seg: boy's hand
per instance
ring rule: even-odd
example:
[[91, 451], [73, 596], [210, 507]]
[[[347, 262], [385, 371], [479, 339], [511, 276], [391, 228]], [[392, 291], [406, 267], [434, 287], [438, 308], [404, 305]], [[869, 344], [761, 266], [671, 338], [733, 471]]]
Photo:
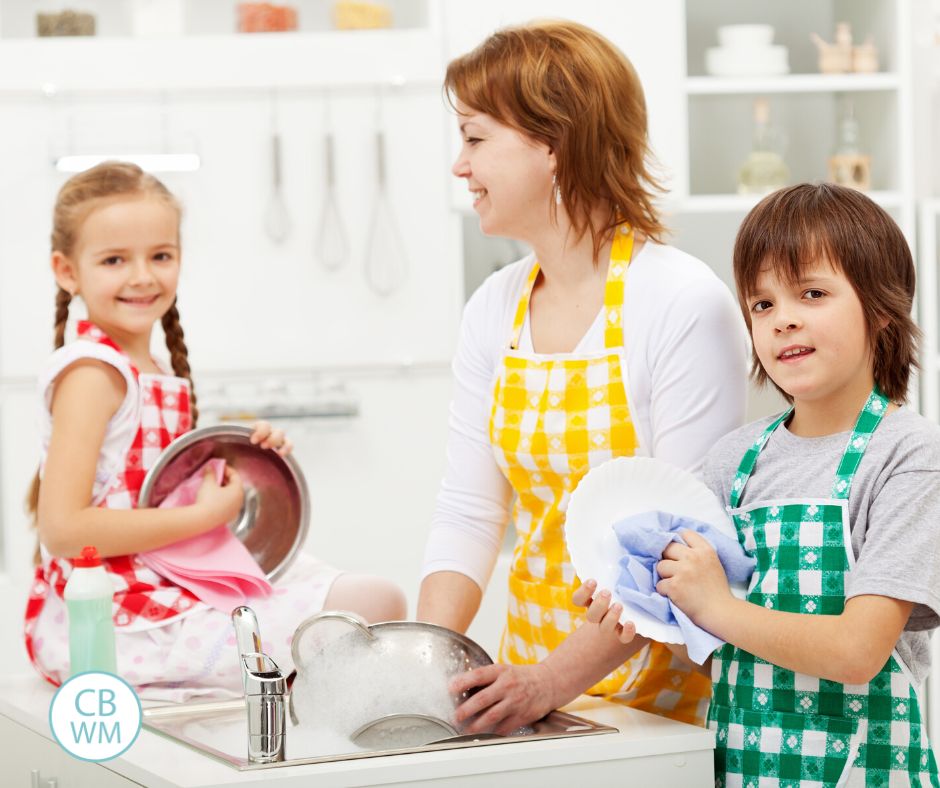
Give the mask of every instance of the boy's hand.
[[285, 435], [283, 430], [273, 428], [271, 424], [265, 421], [259, 421], [254, 424], [252, 436], [251, 434], [250, 438], [251, 443], [265, 449], [272, 448], [282, 457], [287, 456], [291, 452], [293, 447], [292, 443]]
[[708, 540], [690, 529], [680, 533], [686, 544], [675, 542], [668, 545], [663, 553], [663, 559], [656, 566], [661, 578], [655, 590], [667, 597], [697, 625], [707, 627], [703, 620], [709, 613], [732, 598], [726, 575], [716, 552]]

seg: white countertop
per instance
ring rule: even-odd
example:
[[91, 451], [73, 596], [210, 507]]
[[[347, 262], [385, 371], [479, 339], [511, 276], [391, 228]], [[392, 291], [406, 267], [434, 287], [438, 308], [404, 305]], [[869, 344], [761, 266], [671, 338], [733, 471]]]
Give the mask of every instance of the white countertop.
[[[647, 779], [654, 769], [668, 769], [670, 780], [656, 780], [657, 785], [712, 786], [711, 756], [715, 738], [710, 731], [583, 695], [563, 710], [618, 728], [619, 733], [466, 748], [248, 771], [239, 771], [144, 729], [129, 750], [119, 758], [91, 768], [105, 768], [137, 783], [158, 788], [207, 788], [211, 786], [260, 786], [293, 779], [297, 785], [308, 784], [315, 777], [318, 784], [354, 786], [435, 781], [456, 785], [472, 784], [467, 778], [491, 779], [494, 773], [535, 771], [518, 784], [556, 784], [547, 777], [562, 770], [571, 777], [571, 767], [579, 765], [595, 771], [607, 764], [627, 784], [633, 760]], [[32, 674], [0, 678], [0, 715], [50, 740], [48, 709], [55, 690]]]

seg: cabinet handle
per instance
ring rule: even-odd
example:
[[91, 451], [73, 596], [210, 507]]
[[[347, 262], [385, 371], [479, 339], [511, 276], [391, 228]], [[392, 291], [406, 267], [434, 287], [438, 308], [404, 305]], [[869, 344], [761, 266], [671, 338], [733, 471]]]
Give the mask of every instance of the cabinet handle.
[[40, 778], [40, 773], [38, 769], [34, 769], [30, 771], [30, 788], [40, 788], [39, 782]]
[[57, 779], [55, 778], [51, 778], [47, 780], [46, 784], [46, 788], [57, 788], [58, 784]]

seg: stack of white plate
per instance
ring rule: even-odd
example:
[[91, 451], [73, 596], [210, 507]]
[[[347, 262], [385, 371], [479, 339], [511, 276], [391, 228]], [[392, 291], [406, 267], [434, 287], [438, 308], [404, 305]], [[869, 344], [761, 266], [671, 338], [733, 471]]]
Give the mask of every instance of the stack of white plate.
[[705, 54], [705, 68], [708, 75], [726, 77], [771, 76], [789, 73], [788, 52], [787, 47], [773, 44], [774, 29], [771, 25], [759, 24], [742, 24], [719, 27], [717, 31], [720, 46], [708, 48]]

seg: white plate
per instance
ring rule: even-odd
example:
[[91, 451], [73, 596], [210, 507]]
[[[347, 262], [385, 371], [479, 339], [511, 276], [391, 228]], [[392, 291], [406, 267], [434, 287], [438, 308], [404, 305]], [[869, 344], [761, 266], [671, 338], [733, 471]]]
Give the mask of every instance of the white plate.
[[[572, 493], [566, 515], [565, 538], [574, 568], [582, 581], [593, 577], [598, 583], [598, 588], [611, 590], [615, 601], [625, 605], [620, 622], [633, 621], [639, 634], [660, 642], [683, 643], [684, 639], [677, 625], [663, 623], [646, 612], [623, 602], [613, 591], [621, 571], [618, 562], [623, 553], [612, 526], [626, 517], [651, 511], [660, 511], [693, 518], [710, 524], [736, 540], [736, 528], [716, 496], [700, 481], [688, 472], [661, 460], [642, 457], [621, 457], [609, 461], [589, 471]], [[745, 584], [734, 584], [731, 591], [743, 597]]]

